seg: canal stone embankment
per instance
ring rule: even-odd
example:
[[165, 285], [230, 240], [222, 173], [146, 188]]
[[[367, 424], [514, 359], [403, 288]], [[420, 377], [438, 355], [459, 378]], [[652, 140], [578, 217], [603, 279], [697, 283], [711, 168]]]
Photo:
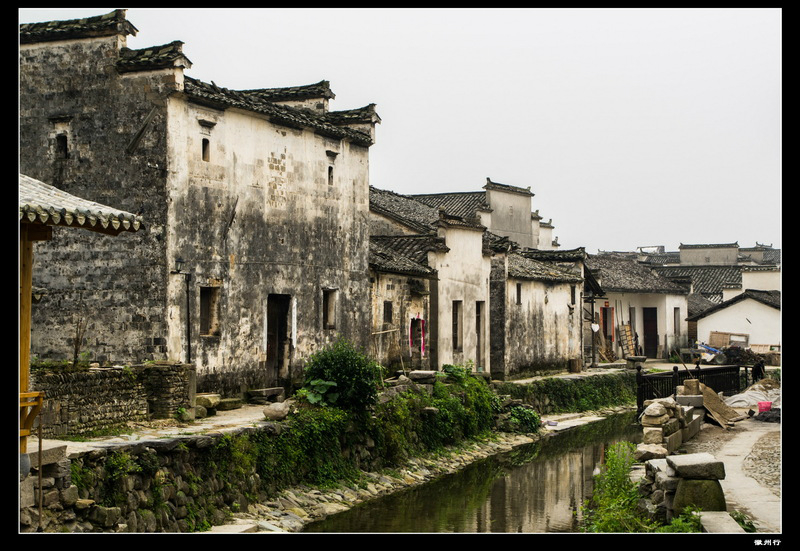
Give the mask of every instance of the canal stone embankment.
[[[388, 470], [363, 469], [358, 483], [322, 489], [300, 484], [267, 493], [257, 472], [246, 462], [229, 461], [237, 455], [237, 445], [245, 446], [249, 437], [279, 435], [286, 425], [265, 420], [262, 406], [246, 406], [188, 424], [173, 425], [172, 420], [138, 426], [132, 434], [84, 442], [44, 440], [42, 446], [43, 469], [38, 470], [39, 442], [33, 437], [29, 443], [30, 473], [21, 476], [20, 503], [20, 530], [24, 532], [179, 532], [208, 530], [212, 532], [265, 531], [290, 532], [301, 530], [308, 523], [352, 507], [362, 502], [426, 482], [461, 469], [475, 461], [528, 444], [544, 436], [595, 421], [623, 408], [608, 408], [601, 411], [543, 415], [545, 433], [538, 435], [496, 433], [492, 440], [469, 442], [436, 455], [409, 459], [404, 465]], [[356, 454], [369, 451], [370, 443], [366, 440]]]
[[[293, 531], [308, 520], [351, 506], [370, 496], [377, 496], [457, 470], [472, 461], [530, 441], [531, 436], [499, 432], [491, 440], [469, 443], [446, 458], [438, 453], [435, 460], [411, 459], [404, 469], [395, 469], [392, 475], [378, 474], [368, 460], [376, 445], [368, 438], [351, 438], [347, 452], [363, 472], [362, 483], [340, 488], [338, 492], [284, 489], [269, 486], [259, 475], [250, 452], [253, 440], [277, 437], [287, 428], [284, 423], [264, 420], [263, 407], [248, 406], [249, 418], [245, 419], [235, 409], [181, 428], [167, 427], [159, 433], [144, 425], [133, 434], [83, 442], [43, 440], [41, 470], [37, 469], [39, 462], [38, 441], [32, 437], [29, 442], [30, 471], [21, 473], [20, 498], [20, 531], [79, 532], [176, 532], [199, 531], [228, 523], [243, 514], [271, 510], [270, 518], [281, 512], [276, 522], [279, 530]], [[562, 429], [570, 422], [566, 418], [552, 426]], [[226, 416], [234, 421], [230, 424], [221, 420]]]
[[[629, 410], [623, 407], [585, 414], [566, 414], [547, 416], [541, 435], [496, 433], [491, 440], [470, 442], [427, 457], [411, 458], [402, 466], [383, 472], [364, 471], [359, 481], [323, 489], [302, 485], [282, 490], [268, 497], [262, 490], [256, 472], [241, 473], [235, 485], [223, 474], [210, 468], [207, 456], [221, 443], [237, 435], [276, 430], [271, 423], [258, 420], [258, 408], [249, 407], [221, 416], [240, 422], [249, 417], [248, 426], [233, 428], [218, 419], [211, 432], [170, 436], [166, 429], [132, 441], [79, 442], [66, 444], [47, 440], [48, 448], [42, 453], [61, 458], [43, 469], [43, 530], [81, 532], [185, 532], [211, 528], [211, 532], [257, 531], [298, 532], [307, 524], [367, 501], [454, 473], [479, 460], [529, 444], [553, 434], [602, 419], [607, 415]], [[30, 477], [29, 490], [22, 495], [22, 531], [37, 531], [39, 520], [37, 503], [39, 479]], [[108, 503], [107, 498], [115, 492], [110, 482], [117, 483], [117, 503]], [[76, 472], [99, 487], [86, 491], [87, 480], [75, 479]], [[215, 516], [200, 517], [200, 508], [217, 512]], [[151, 466], [130, 469], [137, 464]], [[30, 460], [39, 460], [34, 452]]]

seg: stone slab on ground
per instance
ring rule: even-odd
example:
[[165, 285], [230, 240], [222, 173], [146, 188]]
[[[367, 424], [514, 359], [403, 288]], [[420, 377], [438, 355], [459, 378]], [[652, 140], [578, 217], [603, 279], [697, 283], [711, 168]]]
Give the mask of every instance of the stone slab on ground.
[[704, 532], [709, 533], [745, 533], [745, 531], [731, 516], [728, 512], [718, 511], [702, 511], [698, 513], [702, 526]]
[[219, 411], [227, 411], [241, 408], [243, 405], [243, 401], [238, 398], [222, 398], [216, 408]]
[[666, 458], [668, 463], [675, 471], [677, 476], [681, 478], [715, 480], [723, 480], [725, 477], [725, 466], [723, 462], [718, 460], [712, 455], [708, 453], [694, 453], [696, 454], [673, 455]]
[[235, 533], [246, 533], [259, 532], [259, 526], [254, 523], [244, 523], [240, 524], [230, 524], [213, 526], [210, 530], [201, 533], [228, 533], [226, 534]]
[[546, 416], [543, 420], [543, 428], [549, 432], [558, 432], [566, 430], [592, 422], [603, 420], [605, 417], [597, 416], [589, 416], [583, 417], [579, 415], [577, 416], [571, 416], [567, 415], [562, 417], [556, 416]]

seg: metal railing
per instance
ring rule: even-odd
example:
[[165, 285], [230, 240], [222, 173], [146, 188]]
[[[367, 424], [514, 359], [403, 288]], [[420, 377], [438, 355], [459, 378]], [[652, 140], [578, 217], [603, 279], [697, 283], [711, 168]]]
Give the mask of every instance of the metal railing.
[[[678, 387], [687, 379], [698, 379], [701, 383], [717, 392], [722, 392], [730, 395], [738, 393], [751, 382], [755, 382], [764, 377], [764, 370], [763, 363], [759, 362], [752, 366], [729, 365], [700, 368], [698, 363], [693, 370], [686, 367], [681, 368], [674, 366], [672, 372], [667, 372], [643, 374], [641, 366], [637, 366], [637, 408], [640, 413], [644, 410], [644, 401], [675, 395]], [[752, 371], [749, 376], [748, 370]]]

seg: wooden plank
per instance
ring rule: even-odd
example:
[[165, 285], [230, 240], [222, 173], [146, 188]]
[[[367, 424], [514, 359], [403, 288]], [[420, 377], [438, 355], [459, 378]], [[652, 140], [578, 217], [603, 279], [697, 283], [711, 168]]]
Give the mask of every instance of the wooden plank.
[[725, 426], [733, 423], [733, 422], [741, 419], [741, 415], [735, 410], [724, 403], [713, 389], [701, 383], [700, 387], [703, 397], [703, 406], [721, 426]]

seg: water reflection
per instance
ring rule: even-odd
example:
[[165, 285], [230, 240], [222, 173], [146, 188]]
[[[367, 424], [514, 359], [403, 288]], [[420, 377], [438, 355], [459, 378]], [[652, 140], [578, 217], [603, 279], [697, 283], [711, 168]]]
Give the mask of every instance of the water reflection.
[[478, 462], [459, 472], [423, 486], [410, 489], [369, 502], [306, 527], [305, 532], [404, 532], [427, 533], [456, 532], [514, 532], [535, 533], [576, 531], [580, 517], [580, 507], [592, 493], [593, 473], [602, 465], [607, 447], [621, 440], [636, 442], [641, 438], [641, 428], [635, 424], [635, 413], [614, 416], [600, 422], [577, 428], [505, 454]]

